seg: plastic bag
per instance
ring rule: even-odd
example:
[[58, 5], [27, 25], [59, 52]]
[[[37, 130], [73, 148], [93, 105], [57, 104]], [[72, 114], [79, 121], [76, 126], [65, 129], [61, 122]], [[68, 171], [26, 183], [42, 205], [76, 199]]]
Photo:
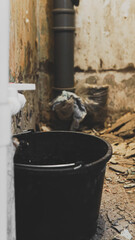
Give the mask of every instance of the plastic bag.
[[66, 91], [62, 91], [62, 94], [54, 99], [51, 103], [52, 111], [54, 111], [59, 119], [64, 121], [67, 120], [72, 119], [72, 123], [70, 127], [70, 130], [75, 130], [79, 129], [79, 126], [81, 122], [82, 122], [85, 117], [87, 113], [86, 109], [81, 99], [75, 94], [71, 92]]

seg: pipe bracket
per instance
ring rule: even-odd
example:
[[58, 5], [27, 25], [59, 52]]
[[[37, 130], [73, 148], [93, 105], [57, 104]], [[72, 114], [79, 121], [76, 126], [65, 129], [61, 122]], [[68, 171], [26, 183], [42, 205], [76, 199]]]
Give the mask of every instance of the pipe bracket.
[[67, 88], [66, 87], [60, 88], [54, 87], [52, 88], [56, 91], [74, 91], [75, 89], [75, 87]]
[[75, 27], [53, 27], [53, 30], [56, 31], [75, 31]]
[[64, 13], [75, 14], [75, 10], [73, 9], [57, 8], [55, 10], [54, 8], [52, 12], [55, 14], [59, 14], [60, 12], [60, 14]]

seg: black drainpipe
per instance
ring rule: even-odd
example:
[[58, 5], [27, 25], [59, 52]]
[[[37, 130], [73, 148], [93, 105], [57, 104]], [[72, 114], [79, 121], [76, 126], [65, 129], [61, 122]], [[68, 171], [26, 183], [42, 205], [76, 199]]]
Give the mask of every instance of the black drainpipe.
[[79, 4], [79, 0], [54, 0], [54, 7], [53, 11], [54, 17], [54, 28], [53, 26], [54, 32], [54, 73], [55, 77], [54, 84], [54, 88], [55, 92], [59, 93], [63, 90], [72, 91], [74, 91], [74, 39], [75, 23], [74, 18], [75, 20], [75, 14], [74, 5], [78, 5]]

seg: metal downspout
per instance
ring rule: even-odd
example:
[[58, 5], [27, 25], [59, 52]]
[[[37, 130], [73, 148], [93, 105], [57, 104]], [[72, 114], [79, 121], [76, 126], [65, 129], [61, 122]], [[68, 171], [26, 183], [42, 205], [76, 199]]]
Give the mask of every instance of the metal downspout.
[[53, 26], [54, 34], [54, 79], [55, 77], [54, 84], [54, 88], [55, 92], [61, 92], [62, 90], [73, 91], [74, 89], [74, 44], [75, 18], [74, 1], [72, 0], [54, 0], [54, 7], [53, 11], [54, 19], [54, 28]]

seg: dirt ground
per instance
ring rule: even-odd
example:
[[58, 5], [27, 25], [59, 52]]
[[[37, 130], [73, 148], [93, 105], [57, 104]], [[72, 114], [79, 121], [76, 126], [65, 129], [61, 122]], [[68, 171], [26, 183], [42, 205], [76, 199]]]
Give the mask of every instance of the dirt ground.
[[[129, 121], [128, 124], [128, 128], [124, 133], [122, 127], [124, 126], [124, 130], [127, 123], [122, 124], [114, 124], [109, 130], [105, 130], [101, 133], [96, 133], [94, 134], [99, 135], [106, 140], [111, 143], [113, 150], [113, 154], [110, 160], [107, 165], [101, 204], [100, 213], [98, 221], [97, 231], [95, 235], [91, 240], [127, 240], [125, 239], [134, 240], [135, 238], [135, 136], [134, 127], [132, 126], [129, 127]], [[122, 122], [120, 118], [119, 123]]]

